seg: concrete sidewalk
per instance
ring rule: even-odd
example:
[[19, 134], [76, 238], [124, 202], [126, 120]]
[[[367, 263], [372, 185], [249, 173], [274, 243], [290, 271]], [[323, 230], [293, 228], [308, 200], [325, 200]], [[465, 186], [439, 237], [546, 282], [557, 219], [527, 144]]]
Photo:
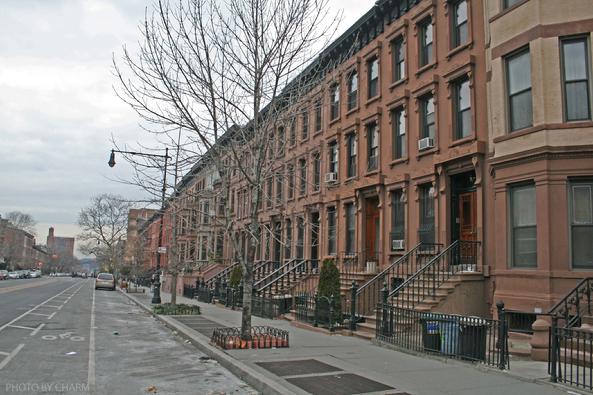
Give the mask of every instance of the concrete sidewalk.
[[[209, 344], [209, 338], [170, 317], [158, 317], [187, 337], [205, 352], [257, 389], [265, 393], [300, 394], [314, 393], [325, 394], [352, 394], [356, 393], [433, 395], [442, 394], [467, 394], [478, 395], [497, 394], [546, 395], [575, 393], [579, 391], [549, 384], [545, 363], [511, 360], [511, 371], [502, 372], [482, 366], [451, 360], [411, 355], [377, 346], [368, 341], [348, 336], [323, 334], [295, 327], [285, 320], [270, 320], [253, 316], [253, 325], [268, 325], [287, 330], [290, 334], [290, 348], [262, 350], [222, 350]], [[178, 296], [177, 302], [200, 305], [203, 317], [224, 326], [240, 326], [240, 312]], [[150, 309], [150, 292], [143, 294], [126, 294], [145, 308]], [[170, 294], [161, 293], [163, 303], [170, 300]], [[319, 387], [325, 383], [326, 387], [322, 391]], [[306, 361], [293, 365], [293, 361]]]

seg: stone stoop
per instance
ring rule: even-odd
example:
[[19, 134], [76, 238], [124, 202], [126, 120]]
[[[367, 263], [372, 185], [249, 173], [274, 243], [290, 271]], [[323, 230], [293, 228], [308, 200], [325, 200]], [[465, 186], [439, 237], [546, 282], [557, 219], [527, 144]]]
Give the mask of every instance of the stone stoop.
[[533, 335], [527, 334], [510, 332], [508, 341], [509, 353], [512, 355], [524, 357], [529, 358], [531, 357], [531, 345], [530, 343]]
[[363, 285], [368, 281], [372, 279], [376, 276], [376, 273], [359, 272], [357, 273], [341, 273], [340, 278], [340, 289], [341, 295], [349, 295], [352, 285], [352, 283], [354, 280], [359, 288]]

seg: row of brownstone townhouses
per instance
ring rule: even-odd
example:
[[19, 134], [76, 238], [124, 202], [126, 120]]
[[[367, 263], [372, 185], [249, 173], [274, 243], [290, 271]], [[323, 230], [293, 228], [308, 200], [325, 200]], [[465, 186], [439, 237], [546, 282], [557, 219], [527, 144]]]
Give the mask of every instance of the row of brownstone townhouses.
[[[280, 151], [285, 178], [269, 179], [259, 217], [263, 227], [261, 247], [256, 254], [256, 261], [285, 262], [296, 259], [315, 261], [333, 258], [362, 284], [412, 250], [419, 254], [418, 245], [438, 245], [438, 251], [456, 247], [461, 258], [468, 258], [458, 290], [423, 309], [492, 316], [498, 300], [527, 321], [550, 308], [593, 269], [593, 179], [592, 56], [593, 6], [590, 0], [381, 0], [332, 45], [336, 59], [345, 59], [310, 92], [298, 115], [276, 132], [285, 143]], [[180, 259], [208, 271], [208, 267], [232, 261], [233, 252], [215, 218], [224, 213], [216, 196], [217, 177], [213, 167], [196, 165], [177, 188], [181, 196], [186, 195], [187, 214], [177, 215], [177, 249]], [[247, 195], [238, 179], [229, 202], [231, 215], [247, 220]], [[156, 224], [160, 217], [156, 215], [142, 227], [149, 234], [147, 258], [154, 261]], [[356, 36], [361, 44], [352, 52], [350, 44]], [[346, 58], [339, 50], [350, 51]]]

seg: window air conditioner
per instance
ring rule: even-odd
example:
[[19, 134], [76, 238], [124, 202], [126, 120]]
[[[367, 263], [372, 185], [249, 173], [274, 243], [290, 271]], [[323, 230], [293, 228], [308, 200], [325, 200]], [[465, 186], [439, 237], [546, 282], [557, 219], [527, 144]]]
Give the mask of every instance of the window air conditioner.
[[418, 149], [421, 150], [429, 149], [434, 147], [434, 139], [429, 137], [425, 137], [427, 138], [420, 139], [418, 142]]
[[392, 250], [404, 250], [405, 248], [405, 241], [403, 240], [392, 240]]

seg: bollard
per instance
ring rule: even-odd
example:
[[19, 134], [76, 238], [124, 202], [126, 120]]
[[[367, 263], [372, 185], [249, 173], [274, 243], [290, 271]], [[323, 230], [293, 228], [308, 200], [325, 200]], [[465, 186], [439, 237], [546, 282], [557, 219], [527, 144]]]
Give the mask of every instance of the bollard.
[[356, 331], [356, 301], [357, 303], [356, 296], [358, 288], [356, 283], [354, 280], [352, 283], [351, 290], [350, 323], [350, 330], [352, 331]]
[[507, 347], [507, 325], [504, 307], [504, 302], [500, 301], [496, 304], [498, 314], [499, 326], [498, 335], [499, 333], [498, 346], [500, 355], [499, 362], [499, 370], [505, 370], [507, 363], [506, 359]]

